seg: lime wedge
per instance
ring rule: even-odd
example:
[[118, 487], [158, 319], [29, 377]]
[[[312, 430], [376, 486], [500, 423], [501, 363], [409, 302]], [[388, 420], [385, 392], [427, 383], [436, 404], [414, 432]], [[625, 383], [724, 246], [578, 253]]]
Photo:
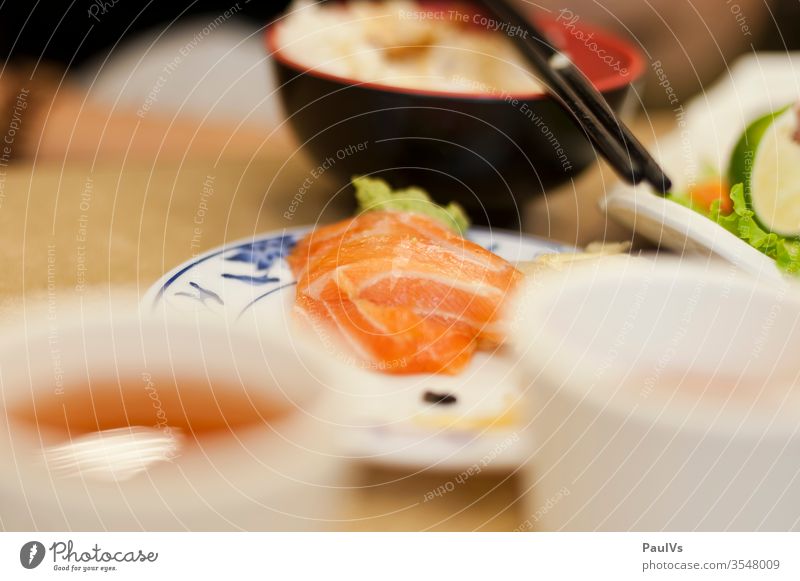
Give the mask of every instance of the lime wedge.
[[757, 119], [748, 126], [732, 152], [728, 175], [731, 184], [743, 183], [745, 200], [761, 226], [768, 231], [790, 237], [800, 237], [800, 144], [797, 140], [798, 130], [798, 112], [787, 107]]

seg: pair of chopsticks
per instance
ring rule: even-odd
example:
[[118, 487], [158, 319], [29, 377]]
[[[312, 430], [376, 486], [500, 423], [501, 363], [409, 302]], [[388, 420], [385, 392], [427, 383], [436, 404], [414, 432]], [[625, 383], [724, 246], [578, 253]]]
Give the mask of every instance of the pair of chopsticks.
[[538, 26], [504, 0], [480, 0], [495, 18], [520, 30], [528, 30], [528, 35], [514, 35], [513, 39], [522, 53], [541, 74], [547, 89], [559, 102], [621, 178], [632, 184], [645, 181], [663, 195], [671, 189], [671, 181], [648, 151], [631, 132], [627, 126], [619, 120], [602, 95], [573, 63], [567, 55], [555, 48]]

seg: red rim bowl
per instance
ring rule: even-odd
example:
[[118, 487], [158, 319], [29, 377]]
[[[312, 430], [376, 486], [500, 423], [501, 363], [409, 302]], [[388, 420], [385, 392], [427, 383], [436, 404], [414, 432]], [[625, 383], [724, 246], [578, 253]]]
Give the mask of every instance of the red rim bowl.
[[[595, 87], [602, 93], [619, 89], [636, 82], [644, 74], [645, 62], [641, 53], [634, 45], [603, 29], [583, 23], [573, 17], [566, 19], [537, 16], [535, 20], [555, 44], [565, 50], [573, 61], [590, 80]], [[376, 82], [364, 81], [323, 71], [292, 59], [284, 53], [278, 45], [277, 36], [284, 16], [270, 24], [265, 31], [265, 43], [270, 56], [286, 66], [298, 72], [345, 85], [353, 85], [392, 93], [421, 95], [432, 97], [495, 101], [501, 101], [509, 98], [529, 101], [551, 98], [546, 92], [526, 93], [502, 93], [498, 95], [475, 92], [422, 89], [417, 89]], [[604, 61], [607, 57], [615, 63], [615, 67]], [[479, 11], [471, 8], [470, 13], [481, 15]], [[486, 34], [503, 34], [498, 32]]]

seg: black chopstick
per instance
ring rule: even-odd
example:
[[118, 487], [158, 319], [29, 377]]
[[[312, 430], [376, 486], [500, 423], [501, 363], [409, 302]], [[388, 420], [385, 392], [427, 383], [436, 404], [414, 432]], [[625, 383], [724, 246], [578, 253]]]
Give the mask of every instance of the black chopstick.
[[527, 30], [529, 35], [513, 35], [513, 39], [523, 54], [540, 72], [547, 88], [580, 126], [593, 144], [614, 169], [620, 177], [633, 184], [643, 181], [647, 182], [660, 193], [664, 194], [671, 189], [671, 181], [647, 150], [624, 123], [619, 120], [602, 95], [564, 53], [557, 50], [534, 22], [524, 16], [504, 0], [481, 0], [497, 19], [519, 30]]

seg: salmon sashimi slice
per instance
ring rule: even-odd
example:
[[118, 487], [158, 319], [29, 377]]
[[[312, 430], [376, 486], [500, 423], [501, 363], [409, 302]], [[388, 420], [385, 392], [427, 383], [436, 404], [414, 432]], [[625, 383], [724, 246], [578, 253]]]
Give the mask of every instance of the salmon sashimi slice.
[[450, 230], [433, 218], [412, 212], [375, 211], [362, 214], [355, 218], [318, 228], [298, 243], [287, 260], [298, 281], [295, 311], [333, 346], [347, 345], [349, 350], [364, 366], [391, 373], [437, 372], [456, 374], [468, 364], [476, 348], [497, 346], [503, 339], [500, 321], [504, 299], [523, 275], [505, 260]]

